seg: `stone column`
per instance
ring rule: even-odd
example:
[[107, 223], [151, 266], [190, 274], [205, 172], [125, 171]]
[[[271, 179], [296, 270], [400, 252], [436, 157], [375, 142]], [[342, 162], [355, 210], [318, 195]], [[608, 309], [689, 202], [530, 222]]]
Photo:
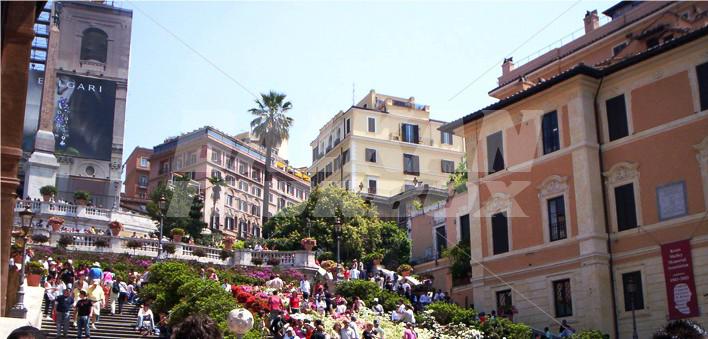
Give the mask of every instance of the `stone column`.
[[38, 190], [45, 185], [56, 185], [56, 176], [59, 166], [57, 159], [54, 154], [55, 142], [53, 131], [54, 105], [56, 86], [56, 80], [55, 65], [59, 41], [59, 29], [52, 19], [50, 19], [47, 58], [45, 66], [44, 78], [44, 82], [38, 128], [35, 137], [35, 141], [34, 150], [27, 162], [25, 166], [25, 180], [24, 193], [32, 198], [42, 198]]
[[612, 287], [609, 276], [609, 257], [603, 198], [602, 174], [596, 124], [594, 102], [594, 94], [597, 88], [597, 80], [579, 79], [578, 90], [568, 104], [568, 111], [571, 147], [576, 147], [572, 154], [573, 170], [573, 185], [575, 197], [575, 208], [577, 212], [578, 236], [581, 257], [585, 257], [579, 273], [582, 286], [577, 290], [581, 292], [576, 299], [584, 306], [583, 314], [578, 314], [583, 327], [598, 329], [606, 333], [614, 333], [612, 301]]
[[0, 228], [0, 316], [5, 316], [8, 306], [6, 302], [8, 293], [14, 294], [16, 290], [8, 290], [8, 268], [11, 232], [13, 222], [16, 191], [19, 185], [18, 172], [18, 165], [22, 155], [21, 148], [28, 77], [31, 43], [34, 36], [33, 25], [39, 10], [45, 2], [2, 2], [2, 9], [4, 13], [2, 25], [2, 55], [1, 78], [2, 85], [0, 109], [2, 118], [0, 141], [1, 148], [0, 153], [0, 196], [2, 200], [0, 204], [2, 208]]

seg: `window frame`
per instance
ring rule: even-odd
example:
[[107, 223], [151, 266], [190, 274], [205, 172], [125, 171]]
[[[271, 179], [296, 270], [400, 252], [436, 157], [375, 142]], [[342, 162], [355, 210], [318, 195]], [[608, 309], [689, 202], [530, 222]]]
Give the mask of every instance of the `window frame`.
[[[603, 105], [599, 105], [602, 114], [600, 114], [602, 122], [604, 135], [602, 140], [606, 143], [614, 142], [625, 138], [634, 134], [633, 124], [633, 120], [631, 112], [631, 91], [623, 93], [611, 93], [602, 98]], [[607, 107], [607, 103], [611, 100], [619, 97], [623, 96], [624, 100], [625, 116], [627, 127], [627, 135], [615, 139], [611, 139], [610, 134], [610, 125]]]
[[[377, 124], [376, 117], [370, 116], [368, 117], [367, 118], [367, 132], [370, 133], [376, 133], [377, 129]], [[372, 126], [371, 123], [373, 120], [373, 132], [371, 129]]]
[[[453, 145], [454, 143], [453, 137], [453, 133], [443, 131], [439, 131], [441, 132], [440, 141], [442, 145]], [[445, 135], [449, 135], [449, 143], [444, 141], [447, 139], [446, 138]]]
[[638, 170], [638, 163], [620, 162], [615, 164], [607, 171], [603, 173], [608, 201], [610, 216], [611, 229], [615, 232], [622, 232], [632, 230], [633, 228], [621, 231], [619, 230], [616, 207], [615, 188], [629, 183], [633, 184], [634, 191], [635, 209], [637, 225], [639, 228], [643, 223], [643, 217], [641, 200], [640, 177], [640, 173]]
[[[564, 240], [569, 238], [569, 234], [568, 219], [567, 217], [568, 213], [567, 209], [568, 205], [566, 200], [565, 194], [561, 194], [554, 196], [545, 198], [546, 205], [547, 217], [546, 227], [548, 228], [549, 238], [548, 237], [549, 242], [554, 242]], [[563, 203], [561, 205], [563, 209], [564, 219], [563, 231], [564, 235], [563, 237], [560, 237], [560, 228], [558, 231], [558, 238], [553, 239], [553, 234], [552, 230], [553, 226], [551, 222], [551, 213], [550, 215], [551, 202], [556, 200], [561, 198]]]
[[[507, 168], [505, 152], [506, 147], [504, 147], [505, 140], [503, 130], [499, 130], [499, 131], [489, 134], [485, 138], [485, 156], [487, 175], [489, 175], [503, 171]], [[489, 158], [490, 146], [489, 141], [491, 137], [498, 134], [501, 136], [501, 148], [502, 168], [496, 170], [493, 168], [496, 158], [496, 151], [491, 164], [490, 162], [490, 156]]]
[[646, 284], [645, 279], [646, 275], [643, 267], [635, 267], [631, 268], [627, 268], [619, 272], [618, 272], [620, 279], [620, 283], [618, 287], [621, 288], [621, 298], [617, 299], [620, 299], [622, 304], [620, 310], [625, 313], [631, 313], [632, 311], [629, 304], [627, 306], [626, 293], [626, 286], [624, 278], [628, 274], [634, 274], [639, 273], [639, 278], [638, 283], [640, 284], [640, 288], [637, 293], [641, 296], [642, 304], [642, 308], [634, 308], [635, 312], [647, 311], [649, 309], [647, 305]]
[[[505, 254], [511, 252], [513, 248], [512, 245], [511, 238], [512, 234], [510, 224], [510, 216], [509, 218], [510, 211], [499, 211], [490, 215], [488, 219], [489, 219], [489, 226], [490, 230], [489, 235], [491, 239], [490, 245], [491, 249], [491, 255], [494, 256]], [[506, 221], [507, 243], [507, 248], [505, 252], [496, 253], [494, 245], [494, 228], [493, 221], [495, 215], [504, 215]]]
[[[569, 277], [565, 277], [563, 278], [551, 280], [552, 297], [552, 301], [554, 306], [555, 317], [557, 318], [572, 317], [574, 313], [573, 292], [572, 283], [572, 279]], [[557, 298], [556, 289], [556, 285], [562, 283], [566, 283], [567, 281], [569, 292], [569, 306], [570, 310], [564, 310], [570, 312], [561, 314], [559, 311], [559, 302]]]
[[[403, 173], [407, 175], [411, 175], [418, 176], [420, 175], [420, 157], [417, 155], [408, 153], [404, 153], [402, 154], [403, 158]], [[406, 165], [409, 160], [412, 167], [410, 170], [407, 170]], [[410, 158], [410, 160], [407, 159]]]
[[[708, 61], [696, 65], [693, 69], [695, 73], [696, 77], [696, 90], [698, 105], [698, 112], [700, 112], [708, 110], [708, 79], [705, 77], [701, 77], [699, 71], [699, 67], [701, 67], [708, 77]], [[703, 84], [701, 84], [701, 79], [705, 79]], [[705, 88], [703, 92], [701, 92], [701, 88]]]
[[[455, 162], [452, 160], [441, 159], [441, 172], [443, 173], [450, 174], [454, 174], [455, 172]], [[452, 167], [451, 171], [445, 171], [445, 163], [450, 163], [452, 164], [451, 169]]]
[[[376, 163], [377, 163], [377, 150], [372, 148], [365, 148], [365, 162]], [[372, 162], [370, 158], [372, 158], [369, 154], [369, 152], [373, 152], [373, 160]]]
[[[109, 41], [108, 34], [103, 30], [96, 27], [89, 27], [82, 31], [79, 52], [79, 61], [92, 61], [106, 64], [108, 60]], [[89, 47], [94, 47], [98, 43], [102, 43], [106, 45], [100, 47], [106, 47], [101, 51], [89, 49]], [[90, 35], [88, 34], [95, 35], [95, 38], [99, 38], [102, 40], [90, 40]], [[89, 41], [94, 46], [88, 46]]]
[[[555, 152], [560, 150], [562, 142], [561, 137], [561, 125], [558, 110], [554, 110], [541, 115], [541, 131], [542, 151], [543, 155], [547, 155]], [[546, 145], [547, 138], [546, 134], [547, 130], [544, 124], [547, 120], [546, 121], [546, 117], [550, 117], [551, 115], [555, 115], [555, 134], [552, 130], [548, 131], [551, 135], [547, 137], [551, 140], [554, 136], [555, 142], [550, 145]]]

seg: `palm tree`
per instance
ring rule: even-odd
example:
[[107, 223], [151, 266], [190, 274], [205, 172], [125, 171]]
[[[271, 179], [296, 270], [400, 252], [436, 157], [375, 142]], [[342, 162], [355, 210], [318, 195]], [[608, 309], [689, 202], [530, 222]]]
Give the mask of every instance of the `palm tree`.
[[[213, 176], [208, 178], [208, 180], [212, 186], [213, 207], [211, 217], [212, 222], [214, 219], [214, 214], [216, 210], [216, 202], [220, 199], [220, 195], [221, 187], [225, 185], [225, 183], [224, 179], [220, 177]], [[218, 228], [218, 225], [214, 225], [217, 226]]]
[[251, 122], [252, 133], [258, 138], [260, 144], [266, 148], [265, 170], [264, 177], [264, 191], [261, 221], [262, 225], [266, 222], [268, 215], [268, 211], [270, 192], [270, 184], [271, 180], [270, 171], [273, 148], [278, 147], [282, 141], [289, 138], [289, 130], [293, 123], [293, 119], [285, 114], [293, 107], [289, 101], [285, 101], [286, 95], [271, 90], [268, 94], [261, 93], [261, 98], [256, 100], [256, 106], [248, 111], [256, 117]]

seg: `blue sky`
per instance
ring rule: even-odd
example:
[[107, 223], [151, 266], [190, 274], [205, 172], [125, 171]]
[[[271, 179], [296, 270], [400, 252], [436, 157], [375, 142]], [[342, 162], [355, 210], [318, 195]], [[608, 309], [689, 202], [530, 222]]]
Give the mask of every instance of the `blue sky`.
[[[352, 103], [352, 84], [357, 101], [371, 89], [381, 93], [404, 97], [414, 96], [417, 102], [430, 105], [432, 118], [449, 121], [493, 102], [486, 92], [495, 87], [502, 59], [518, 48], [512, 55], [518, 61], [582, 28], [585, 11], [595, 9], [601, 12], [617, 2], [446, 2], [425, 1], [419, 2], [123, 2], [119, 6], [134, 9], [124, 151], [126, 158], [135, 146], [151, 147], [170, 137], [208, 124], [232, 134], [248, 130], [254, 98], [251, 94], [275, 90], [285, 93], [293, 104], [290, 115], [296, 120], [291, 132], [289, 159], [294, 166], [310, 165], [310, 143], [322, 125], [336, 112], [347, 109]], [[526, 41], [554, 19], [552, 24], [531, 40]], [[192, 50], [211, 60], [215, 67]], [[493, 68], [470, 86], [473, 80], [486, 72]], [[465, 91], [452, 99], [458, 92], [469, 85]], [[242, 84], [246, 91], [230, 78]]]

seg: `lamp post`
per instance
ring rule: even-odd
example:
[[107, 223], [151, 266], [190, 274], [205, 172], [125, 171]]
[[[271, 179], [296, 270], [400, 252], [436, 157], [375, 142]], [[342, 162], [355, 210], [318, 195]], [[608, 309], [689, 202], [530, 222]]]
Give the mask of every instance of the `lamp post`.
[[340, 258], [340, 237], [342, 225], [341, 223], [341, 219], [338, 217], [336, 217], [335, 222], [335, 230], [337, 245], [337, 259], [336, 274], [336, 278], [337, 282], [339, 279], [339, 275], [338, 277], [339, 272]]
[[158, 206], [160, 211], [160, 227], [159, 240], [158, 255], [158, 259], [161, 258], [163, 249], [162, 247], [163, 237], [164, 217], [166, 206], [166, 199], [164, 195], [161, 195], [161, 196], [158, 202]]
[[27, 309], [24, 304], [25, 286], [25, 275], [27, 248], [27, 241], [34, 214], [27, 205], [24, 210], [19, 213], [22, 231], [16, 241], [22, 241], [23, 245], [23, 248], [20, 277], [20, 283], [17, 295], [17, 303], [11, 308], [9, 313], [10, 317], [19, 318], [25, 318], [27, 313]]
[[632, 320], [632, 326], [633, 330], [632, 335], [632, 339], [638, 339], [638, 335], [637, 330], [635, 312], [635, 294], [637, 291], [637, 286], [633, 279], [630, 279], [627, 284], [627, 292], [629, 292], [630, 296], [630, 301]]

